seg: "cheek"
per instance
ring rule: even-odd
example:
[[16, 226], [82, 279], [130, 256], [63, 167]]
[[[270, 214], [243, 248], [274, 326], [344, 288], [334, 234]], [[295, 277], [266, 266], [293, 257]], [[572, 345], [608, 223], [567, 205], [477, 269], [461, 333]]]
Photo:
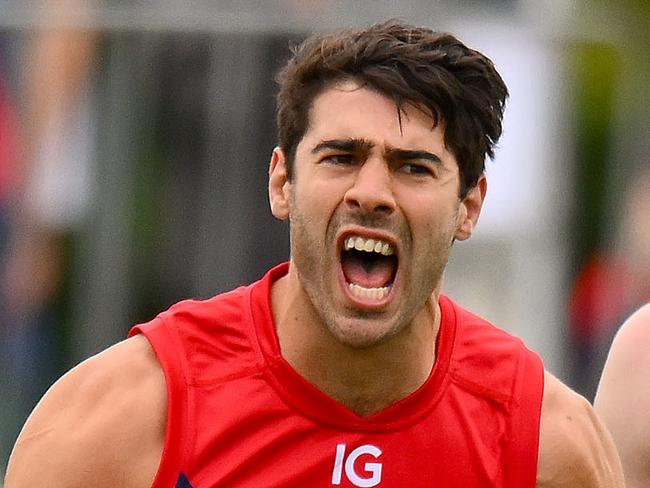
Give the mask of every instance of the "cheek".
[[426, 203], [427, 207], [420, 207], [417, 214], [412, 213], [410, 218], [407, 217], [410, 228], [415, 237], [416, 245], [419, 240], [424, 247], [430, 249], [451, 246], [454, 237], [459, 228], [462, 221], [459, 208], [458, 206], [450, 206], [448, 202], [432, 202], [430, 201]]
[[441, 196], [436, 196], [435, 190], [429, 190], [424, 192], [414, 192], [406, 198], [400, 198], [402, 210], [411, 224], [415, 229], [419, 227], [425, 227], [431, 230], [436, 230], [440, 231], [441, 226], [446, 227], [449, 225], [455, 226], [460, 220], [458, 200]]
[[323, 220], [327, 220], [342, 200], [341, 195], [341, 185], [331, 181], [324, 180], [321, 178], [311, 178], [310, 181], [306, 181], [298, 185], [294, 185], [291, 201], [291, 206], [311, 222]]
[[308, 189], [303, 187], [292, 194], [289, 219], [290, 223], [290, 234], [296, 243], [308, 248], [315, 248], [318, 243], [319, 247], [327, 237], [325, 235], [329, 217], [331, 214], [324, 199], [319, 197], [312, 189]]

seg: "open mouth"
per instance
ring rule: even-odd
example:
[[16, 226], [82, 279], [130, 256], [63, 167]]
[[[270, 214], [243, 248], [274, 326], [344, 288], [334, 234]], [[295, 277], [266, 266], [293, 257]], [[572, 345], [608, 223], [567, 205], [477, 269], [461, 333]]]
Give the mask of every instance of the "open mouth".
[[392, 245], [384, 240], [351, 235], [345, 238], [341, 255], [341, 266], [348, 287], [352, 295], [362, 299], [381, 300], [387, 297], [394, 282], [398, 267], [398, 260]]

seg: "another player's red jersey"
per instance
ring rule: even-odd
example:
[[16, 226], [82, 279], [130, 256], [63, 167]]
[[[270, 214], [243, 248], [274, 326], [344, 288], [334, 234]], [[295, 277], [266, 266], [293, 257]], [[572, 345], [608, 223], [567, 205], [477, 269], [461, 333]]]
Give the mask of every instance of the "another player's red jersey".
[[136, 326], [130, 334], [143, 333], [153, 346], [165, 372], [169, 397], [167, 431], [163, 457], [153, 488], [187, 487], [198, 488], [227, 487], [250, 488], [374, 487], [506, 487], [535, 487], [544, 368], [538, 356], [526, 349], [522, 342], [456, 305], [445, 296], [440, 299], [442, 317], [435, 365], [429, 379], [413, 394], [378, 413], [364, 419], [319, 391], [295, 372], [281, 356], [270, 309], [270, 284], [288, 271], [286, 263], [271, 270], [261, 281], [205, 301], [182, 301], [147, 324]]
[[16, 146], [14, 121], [7, 94], [1, 78], [0, 79], [0, 205], [7, 196], [12, 186], [16, 183], [17, 175]]

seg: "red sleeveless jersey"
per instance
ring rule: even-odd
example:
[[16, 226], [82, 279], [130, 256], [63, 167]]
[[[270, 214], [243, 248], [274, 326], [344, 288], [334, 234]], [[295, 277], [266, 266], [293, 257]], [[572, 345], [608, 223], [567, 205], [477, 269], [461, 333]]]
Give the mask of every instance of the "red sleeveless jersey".
[[444, 296], [439, 299], [442, 315], [435, 366], [426, 382], [410, 396], [369, 417], [360, 417], [307, 382], [281, 357], [270, 310], [270, 289], [272, 282], [287, 272], [287, 263], [273, 269], [260, 281], [204, 301], [183, 301], [149, 322], [135, 327], [130, 334], [144, 333], [152, 345], [164, 371], [168, 390], [167, 432], [161, 462], [153, 488], [203, 488], [224, 487], [259, 488], [368, 487], [448, 488], [491, 487], [526, 488], [535, 486], [543, 380], [542, 361], [518, 340], [465, 310]]

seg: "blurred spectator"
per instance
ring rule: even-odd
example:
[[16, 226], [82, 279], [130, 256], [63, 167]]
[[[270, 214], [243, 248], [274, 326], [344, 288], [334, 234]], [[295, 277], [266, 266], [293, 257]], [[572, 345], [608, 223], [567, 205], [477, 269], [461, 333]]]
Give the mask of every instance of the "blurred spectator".
[[3, 82], [2, 69], [0, 69], [0, 255], [2, 255], [6, 244], [8, 221], [8, 204], [10, 188], [15, 184], [16, 172], [17, 168], [16, 161], [16, 150], [15, 131], [13, 111], [10, 107], [8, 95]]
[[573, 386], [590, 398], [594, 397], [599, 377], [610, 345], [619, 325], [631, 312], [650, 299], [650, 168], [644, 168], [631, 178], [621, 208], [617, 237], [610, 250], [601, 249], [594, 253], [583, 268], [576, 281], [570, 298], [569, 311], [570, 334], [574, 348], [574, 358], [572, 376]]
[[[10, 235], [10, 195], [16, 186], [18, 174], [15, 115], [8, 92], [4, 83], [5, 67], [4, 63], [0, 63], [0, 277], [4, 268], [8, 251], [8, 243]], [[3, 406], [10, 411], [16, 393], [7, 387], [12, 377], [13, 372], [10, 366], [10, 336], [14, 322], [11, 316], [5, 294], [0, 291], [0, 372], [0, 394], [3, 399]], [[17, 419], [4, 415], [0, 415], [0, 467], [4, 467], [3, 461], [6, 459], [10, 442], [14, 433], [10, 424]]]
[[[4, 408], [0, 416], [0, 465], [4, 466], [19, 427], [51, 381], [60, 374], [59, 349], [56, 342], [58, 323], [53, 307], [61, 286], [65, 254], [64, 244], [67, 232], [79, 221], [88, 200], [89, 152], [86, 147], [88, 119], [84, 120], [86, 84], [92, 63], [95, 33], [54, 26], [46, 23], [31, 37], [19, 75], [24, 83], [23, 106], [17, 109], [19, 150], [10, 148], [11, 140], [0, 137], [0, 193], [4, 182], [5, 204], [0, 217], [5, 219], [1, 240], [5, 243], [0, 262], [0, 365], [3, 372], [0, 385]], [[16, 155], [4, 157], [14, 159], [12, 183], [8, 184], [7, 165], [2, 162], [2, 153]], [[56, 3], [64, 9], [76, 7], [78, 16], [85, 2], [71, 1]], [[41, 14], [48, 15], [50, 2], [45, 0]]]

